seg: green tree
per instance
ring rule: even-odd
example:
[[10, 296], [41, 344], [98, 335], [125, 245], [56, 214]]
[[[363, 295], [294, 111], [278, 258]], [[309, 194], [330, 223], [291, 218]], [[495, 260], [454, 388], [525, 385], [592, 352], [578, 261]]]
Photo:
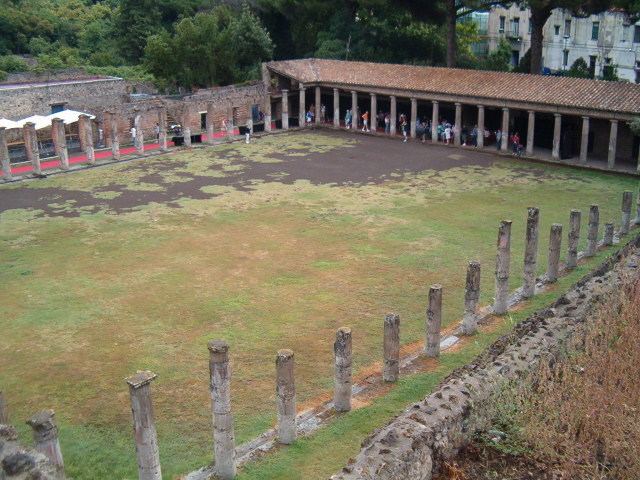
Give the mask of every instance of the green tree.
[[511, 56], [511, 48], [508, 42], [503, 39], [500, 42], [497, 49], [488, 55], [483, 64], [484, 70], [501, 71], [509, 71], [511, 68], [510, 60]]
[[576, 59], [570, 68], [567, 72], [567, 76], [571, 77], [580, 78], [592, 78], [591, 72], [585, 60], [581, 57]]
[[120, 50], [126, 59], [134, 62], [140, 59], [144, 51], [145, 46], [147, 42], [147, 38], [158, 30], [161, 24], [161, 14], [158, 2], [155, 0], [121, 0], [117, 13], [116, 20]]

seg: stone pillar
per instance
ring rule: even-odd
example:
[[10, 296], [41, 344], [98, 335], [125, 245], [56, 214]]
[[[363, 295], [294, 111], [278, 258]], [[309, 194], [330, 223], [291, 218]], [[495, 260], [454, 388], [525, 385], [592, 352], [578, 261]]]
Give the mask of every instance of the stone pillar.
[[454, 145], [459, 146], [461, 145], [461, 141], [462, 119], [462, 107], [460, 103], [456, 102], [455, 105], [455, 118]]
[[234, 433], [234, 421], [231, 409], [231, 394], [230, 389], [231, 371], [228, 352], [229, 348], [227, 343], [222, 340], [213, 340], [208, 342], [210, 379], [211, 404], [213, 424], [213, 431], [215, 471], [219, 477], [226, 480], [234, 478], [236, 474], [235, 440]]
[[321, 123], [321, 89], [318, 85], [315, 88], [315, 121], [316, 125], [320, 125]]
[[529, 110], [528, 113], [527, 141], [525, 152], [527, 156], [533, 156], [534, 148], [535, 130], [535, 126], [536, 116], [535, 111]]
[[605, 246], [609, 246], [613, 245], [614, 229], [614, 224], [612, 223], [606, 223], [605, 225], [603, 241], [603, 245]]
[[356, 131], [359, 127], [359, 122], [360, 120], [358, 112], [358, 95], [356, 91], [351, 91], [352, 99], [351, 106], [352, 104], [352, 129]]
[[31, 122], [26, 122], [23, 127], [23, 137], [27, 160], [32, 164], [34, 174], [38, 176], [42, 174], [37, 137], [35, 126], [35, 124]]
[[509, 115], [510, 113], [508, 108], [503, 108], [502, 121], [502, 127], [501, 148], [500, 146], [501, 151], [508, 151], [509, 124]]
[[69, 158], [66, 140], [65, 129], [65, 125], [63, 120], [55, 117], [52, 121], [52, 138], [56, 154], [59, 158], [60, 168], [64, 170], [69, 170]]
[[164, 152], [168, 151], [167, 134], [167, 111], [165, 106], [162, 106], [158, 111], [159, 138], [159, 146], [160, 150]]
[[6, 135], [6, 131], [5, 127], [0, 127], [0, 162], [3, 176], [4, 180], [11, 180], [12, 177], [9, 154], [7, 144]]
[[9, 418], [7, 404], [5, 399], [4, 394], [1, 390], [0, 392], [0, 424], [4, 425], [8, 425], [9, 423]]
[[272, 114], [271, 97], [272, 83], [271, 78], [271, 74], [267, 67], [266, 68], [266, 63], [262, 63], [262, 76], [263, 82], [265, 86], [265, 90], [266, 94], [263, 107], [264, 109], [264, 132], [272, 132]]
[[377, 95], [373, 93], [370, 94], [371, 99], [370, 122], [370, 129], [372, 133], [376, 133], [377, 129], [377, 123], [378, 119], [377, 116]]
[[336, 411], [341, 412], [351, 411], [352, 381], [352, 336], [351, 329], [347, 327], [342, 327], [336, 331], [336, 339], [334, 343], [335, 366], [334, 389], [334, 407]]
[[477, 261], [473, 261], [468, 264], [466, 279], [464, 311], [462, 326], [462, 332], [466, 335], [471, 335], [477, 331], [477, 310], [480, 294], [481, 264]]
[[89, 164], [95, 164], [95, 155], [93, 137], [93, 132], [92, 128], [91, 119], [88, 115], [79, 115], [78, 125], [79, 127], [79, 132], [80, 142], [82, 149], [85, 153]]
[[333, 108], [334, 112], [333, 117], [333, 124], [335, 128], [340, 128], [340, 94], [339, 89], [335, 88], [333, 90], [333, 99], [334, 103]]
[[130, 393], [134, 432], [139, 476], [139, 480], [162, 480], [159, 452], [151, 398], [150, 383], [156, 378], [155, 374], [149, 371], [140, 371], [126, 379]]
[[562, 235], [562, 224], [552, 224], [550, 232], [549, 242], [548, 263], [546, 278], [547, 281], [551, 283], [556, 282], [558, 277]]
[[534, 296], [535, 292], [537, 264], [539, 225], [539, 209], [531, 206], [528, 210], [525, 245], [523, 279], [523, 287], [522, 292], [523, 298], [530, 298]]
[[598, 205], [591, 205], [589, 213], [589, 221], [587, 239], [588, 239], [587, 246], [585, 253], [585, 257], [590, 257], [594, 256], [597, 250], [598, 239], [599, 219], [599, 209]]
[[512, 221], [508, 220], [504, 220], [500, 222], [498, 235], [495, 279], [495, 301], [493, 310], [496, 315], [500, 315], [506, 313], [508, 309], [509, 288], [510, 252], [511, 228]]
[[395, 137], [397, 126], [397, 102], [395, 96], [390, 96], [390, 135]]
[[560, 153], [561, 131], [562, 116], [558, 113], [554, 113], [554, 131], [552, 151], [552, 158], [555, 160], [560, 160]]
[[55, 415], [54, 411], [49, 409], [41, 411], [29, 419], [27, 423], [33, 430], [34, 447], [36, 451], [45, 455], [50, 461], [54, 465], [60, 468], [64, 468], [64, 464], [58, 436], [58, 429], [55, 423]]
[[[214, 144], [215, 140], [215, 131], [214, 118], [215, 114], [213, 102], [208, 102], [206, 112], [206, 124], [207, 144]], [[265, 117], [265, 132], [266, 130], [266, 115]]]
[[570, 217], [568, 239], [568, 250], [566, 262], [566, 267], [569, 269], [575, 268], [577, 265], [578, 246], [580, 234], [581, 220], [581, 211], [573, 209], [570, 213]]
[[609, 122], [611, 122], [609, 142], [608, 153], [608, 168], [612, 168], [615, 166], [616, 156], [617, 141], [618, 125], [618, 120], [613, 119]]
[[284, 349], [277, 352], [276, 363], [277, 385], [276, 389], [278, 420], [277, 433], [278, 431], [278, 441], [283, 444], [290, 444], [294, 442], [296, 438], [296, 402], [294, 372], [294, 354], [292, 350]]
[[134, 126], [136, 130], [136, 136], [135, 143], [136, 151], [138, 155], [144, 155], [144, 138], [141, 115], [139, 111], [136, 111], [134, 118]]
[[288, 90], [284, 89], [280, 92], [282, 92], [282, 130], [289, 130], [289, 119], [288, 96]]
[[299, 93], [299, 127], [305, 127], [306, 102], [306, 89], [303, 84], [300, 84]]
[[442, 312], [442, 286], [439, 284], [435, 284], [430, 287], [429, 294], [429, 303], [427, 313], [426, 323], [425, 354], [429, 357], [438, 357], [440, 353], [440, 335]]
[[438, 140], [437, 128], [439, 119], [439, 101], [432, 101], [432, 113], [431, 134], [432, 142], [436, 143]]
[[477, 148], [484, 148], [484, 142], [485, 120], [485, 107], [482, 105], [478, 105], [477, 132]]
[[417, 99], [415, 98], [411, 98], [410, 100], [411, 104], [410, 121], [410, 135], [412, 139], [416, 138], [417, 115]]
[[633, 197], [633, 193], [630, 191], [624, 191], [622, 199], [622, 216], [621, 225], [619, 233], [621, 235], [625, 235], [629, 233], [631, 216], [631, 210]]
[[117, 161], [120, 160], [120, 144], [119, 140], [118, 127], [117, 116], [115, 112], [109, 112], [110, 132], [111, 142], [112, 158]]
[[[189, 148], [192, 146], [191, 137], [190, 116], [190, 112], [189, 108], [185, 105], [182, 115], [181, 121], [183, 138], [185, 147]], [[231, 130], [232, 133], [234, 127], [232, 121], [229, 121], [229, 118], [232, 118], [232, 113], [230, 116], [228, 113], [227, 126], [227, 136]]]
[[633, 222], [636, 225], [640, 224], [640, 191], [639, 193], [636, 200], [636, 216]]
[[394, 314], [387, 314], [384, 320], [383, 351], [384, 352], [383, 379], [386, 382], [397, 382], [399, 374], [399, 341], [400, 319], [398, 315]]
[[585, 164], [587, 163], [588, 151], [588, 146], [590, 123], [590, 118], [587, 116], [582, 116], [582, 129], [580, 149], [580, 163]]

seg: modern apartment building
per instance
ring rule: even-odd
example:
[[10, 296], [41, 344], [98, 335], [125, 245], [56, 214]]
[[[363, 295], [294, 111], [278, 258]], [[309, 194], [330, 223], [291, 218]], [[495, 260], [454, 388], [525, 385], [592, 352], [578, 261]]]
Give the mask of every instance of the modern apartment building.
[[[551, 73], [569, 69], [576, 59], [583, 58], [596, 78], [603, 76], [607, 69], [617, 67], [617, 75], [621, 79], [640, 84], [640, 22], [633, 25], [623, 11], [612, 10], [587, 17], [573, 17], [569, 11], [562, 9], [555, 9], [544, 27], [543, 62], [544, 69]], [[473, 20], [477, 25], [482, 40], [476, 49], [477, 53], [490, 52], [495, 50], [503, 39], [509, 43], [512, 52], [511, 61], [512, 65], [516, 65], [531, 46], [530, 11], [513, 4], [510, 8], [493, 7], [489, 12], [480, 12], [473, 15]]]

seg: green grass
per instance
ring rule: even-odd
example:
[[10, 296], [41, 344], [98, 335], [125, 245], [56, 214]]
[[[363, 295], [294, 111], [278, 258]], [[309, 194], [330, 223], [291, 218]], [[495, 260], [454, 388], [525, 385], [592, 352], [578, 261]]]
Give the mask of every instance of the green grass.
[[[602, 221], [618, 221], [622, 190], [636, 190], [634, 178], [498, 158], [490, 167], [471, 166], [401, 175], [383, 183], [342, 186], [257, 179], [242, 185], [217, 185], [240, 171], [251, 179], [252, 168], [274, 165], [286, 172], [281, 153], [295, 154], [296, 161], [307, 162], [306, 152], [341, 157], [357, 146], [354, 141], [328, 135], [294, 134], [268, 137], [250, 145], [238, 144], [161, 156], [21, 184], [0, 186], [0, 195], [25, 190], [34, 194], [33, 206], [0, 213], [0, 366], [0, 386], [9, 399], [12, 417], [18, 424], [42, 407], [56, 410], [68, 474], [78, 479], [119, 479], [137, 477], [127, 388], [123, 379], [140, 368], [156, 371], [153, 394], [165, 478], [172, 478], [211, 461], [207, 340], [224, 337], [231, 345], [233, 402], [238, 442], [246, 441], [275, 424], [274, 361], [278, 348], [294, 349], [299, 402], [309, 402], [330, 390], [332, 378], [332, 343], [337, 327], [352, 326], [356, 374], [380, 359], [383, 315], [393, 310], [401, 315], [403, 344], [421, 340], [429, 284], [444, 284], [444, 325], [460, 320], [466, 265], [471, 258], [482, 261], [482, 303], [491, 303], [498, 220], [509, 216], [513, 221], [512, 288], [520, 284], [526, 208], [534, 204], [541, 208], [540, 273], [544, 272], [549, 224], [557, 222], [567, 225], [570, 208], [582, 208], [584, 229], [590, 202], [600, 203]], [[404, 380], [371, 415], [356, 411], [343, 417], [362, 426], [350, 433], [356, 446], [363, 435], [447, 372], [448, 353], [437, 373]], [[215, 192], [213, 198], [190, 198], [188, 192], [169, 201], [141, 201], [128, 211], [116, 212], [111, 202], [166, 193], [177, 182], [182, 185], [195, 178], [203, 182], [202, 192]], [[306, 453], [307, 479], [340, 466], [344, 459], [338, 447], [317, 444], [336, 453], [332, 458]], [[56, 213], [37, 203], [40, 189], [56, 189]], [[93, 214], [72, 199], [88, 196], [99, 206]], [[312, 452], [314, 438], [286, 450]], [[339, 434], [339, 420], [316, 436]], [[470, 355], [475, 346], [456, 355]], [[262, 478], [271, 478], [267, 464]]]

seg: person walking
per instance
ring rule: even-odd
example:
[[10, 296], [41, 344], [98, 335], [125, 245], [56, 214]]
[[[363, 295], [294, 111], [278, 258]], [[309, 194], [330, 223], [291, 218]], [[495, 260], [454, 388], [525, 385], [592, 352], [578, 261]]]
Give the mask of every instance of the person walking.
[[131, 140], [133, 145], [136, 145], [137, 133], [135, 126], [132, 126], [130, 130]]
[[347, 130], [351, 128], [351, 110], [347, 109], [345, 115], [344, 122], [345, 120], [345, 126]]
[[370, 132], [369, 125], [368, 126], [369, 118], [369, 112], [368, 110], [362, 115], [363, 125], [362, 131], [365, 132]]
[[389, 134], [390, 132], [390, 117], [388, 113], [384, 116], [385, 134]]
[[326, 123], [326, 106], [323, 104], [321, 104], [321, 121], [322, 123]]
[[400, 124], [403, 137], [403, 143], [406, 143], [408, 139], [407, 136], [407, 122], [406, 117], [403, 113], [400, 118]]
[[451, 138], [452, 134], [452, 130], [451, 125], [447, 123], [444, 129], [444, 134], [445, 144], [449, 145], [450, 143]]
[[160, 138], [160, 127], [158, 123], [156, 123], [154, 127], [154, 132], [156, 136], [156, 141], [159, 142]]
[[498, 129], [495, 134], [496, 140], [496, 149], [499, 150], [500, 150], [501, 146], [502, 135], [503, 135], [502, 131], [499, 129]]

